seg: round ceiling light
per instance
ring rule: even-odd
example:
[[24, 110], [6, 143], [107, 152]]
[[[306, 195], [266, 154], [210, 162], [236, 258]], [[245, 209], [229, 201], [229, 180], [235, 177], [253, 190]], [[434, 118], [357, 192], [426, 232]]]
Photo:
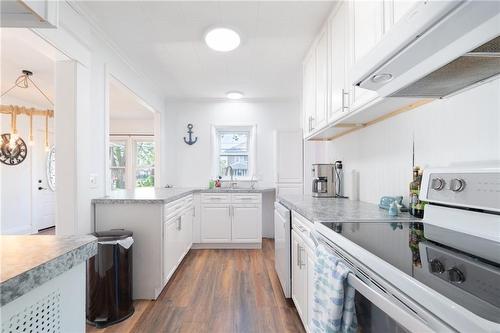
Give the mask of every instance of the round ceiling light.
[[239, 34], [233, 30], [226, 28], [218, 27], [220, 28], [215, 28], [207, 32], [205, 36], [205, 41], [208, 46], [212, 49], [216, 51], [225, 52], [231, 51], [237, 48], [240, 44], [241, 40]]
[[243, 93], [236, 91], [230, 91], [232, 92], [227, 92], [226, 95], [227, 98], [233, 100], [237, 100], [242, 98], [243, 97]]

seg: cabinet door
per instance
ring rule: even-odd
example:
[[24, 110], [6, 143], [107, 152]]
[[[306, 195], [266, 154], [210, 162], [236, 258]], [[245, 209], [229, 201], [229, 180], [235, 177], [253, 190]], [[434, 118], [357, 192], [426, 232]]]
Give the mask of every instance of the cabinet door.
[[304, 261], [305, 248], [302, 240], [293, 229], [292, 232], [292, 299], [305, 327], [307, 322], [307, 259]]
[[[350, 3], [350, 21], [351, 29], [350, 38], [352, 54], [351, 59], [352, 64], [355, 64], [368, 54], [371, 51], [381, 38], [383, 33], [383, 0], [377, 0], [369, 1], [353, 0]], [[351, 109], [354, 109], [367, 103], [377, 97], [377, 93], [370, 90], [354, 87], [351, 100]]]
[[316, 81], [315, 77], [316, 73], [316, 62], [315, 49], [308, 56], [305, 60], [303, 67], [303, 103], [304, 129], [304, 133], [307, 137], [314, 129], [314, 122], [316, 106]]
[[201, 212], [201, 241], [207, 243], [216, 243], [231, 242], [231, 228], [230, 205], [202, 205]]
[[294, 131], [277, 131], [275, 141], [276, 167], [276, 182], [281, 183], [301, 183], [303, 178], [303, 161], [302, 134], [300, 130]]
[[315, 257], [314, 250], [307, 248], [305, 252], [307, 257], [307, 302], [308, 306], [307, 325], [308, 326], [313, 317], [313, 307], [314, 301], [315, 281], [314, 277]]
[[261, 212], [261, 207], [257, 205], [232, 205], [232, 241], [236, 242], [253, 243], [262, 241], [261, 234], [261, 227], [262, 223]]
[[323, 127], [327, 124], [328, 102], [328, 29], [324, 28], [320, 35], [316, 47], [316, 97], [316, 116], [314, 120], [314, 128], [319, 129]]
[[276, 185], [277, 189], [277, 195], [302, 195], [303, 193], [303, 183], [291, 184], [285, 183], [287, 184], [278, 184]]
[[179, 221], [180, 217], [176, 218], [173, 218], [164, 223], [163, 246], [163, 283], [166, 284], [173, 273], [177, 265], [180, 254], [179, 229], [178, 231]]
[[328, 122], [332, 122], [339, 118], [344, 110], [348, 111], [349, 97], [348, 99], [349, 89], [346, 73], [348, 64], [348, 45], [347, 41], [348, 25], [348, 3], [342, 2], [330, 22], [330, 33], [331, 55], [330, 61], [331, 65], [331, 90], [331, 104]]
[[182, 256], [183, 256], [188, 252], [192, 245], [193, 239], [193, 221], [194, 215], [193, 217], [194, 208], [191, 208], [184, 213], [181, 218], [181, 224]]

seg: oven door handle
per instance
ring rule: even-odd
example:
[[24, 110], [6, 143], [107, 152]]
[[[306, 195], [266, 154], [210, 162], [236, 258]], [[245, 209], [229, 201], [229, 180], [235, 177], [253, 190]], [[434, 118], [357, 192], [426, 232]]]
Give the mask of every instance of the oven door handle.
[[421, 333], [426, 332], [435, 332], [435, 330], [428, 326], [424, 319], [411, 312], [401, 304], [397, 304], [389, 299], [383, 292], [370, 287], [351, 272], [348, 276], [348, 283], [367, 299], [394, 320], [407, 329], [412, 332], [417, 332]]

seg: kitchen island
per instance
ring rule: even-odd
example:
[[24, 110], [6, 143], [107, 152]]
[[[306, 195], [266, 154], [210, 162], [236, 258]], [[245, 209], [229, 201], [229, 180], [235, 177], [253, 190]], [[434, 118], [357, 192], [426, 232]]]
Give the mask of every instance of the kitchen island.
[[[131, 191], [116, 191], [109, 197], [99, 198], [92, 200], [94, 215], [94, 230], [101, 231], [116, 228], [123, 228], [133, 232], [134, 244], [133, 258], [134, 262], [133, 286], [133, 299], [156, 299], [159, 295], [187, 253], [192, 248], [261, 248], [263, 221], [268, 219], [272, 228], [272, 206], [274, 199], [274, 188], [219, 188], [215, 189], [197, 188], [170, 188], [154, 189], [150, 188]], [[270, 198], [263, 201], [263, 197]]]
[[97, 247], [96, 238], [92, 236], [74, 236], [24, 235], [22, 236], [0, 236], [0, 314], [2, 326], [2, 331], [37, 331], [85, 332], [85, 315], [86, 261], [97, 253]]

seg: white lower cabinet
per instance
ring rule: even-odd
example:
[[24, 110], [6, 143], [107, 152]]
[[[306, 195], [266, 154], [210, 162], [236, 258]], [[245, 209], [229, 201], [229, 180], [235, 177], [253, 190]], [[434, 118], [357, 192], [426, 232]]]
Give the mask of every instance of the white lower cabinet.
[[193, 213], [194, 207], [191, 200], [181, 199], [166, 207], [165, 216], [171, 216], [165, 223], [164, 221], [163, 232], [163, 285], [165, 285], [173, 274], [182, 260], [189, 250], [191, 248], [193, 236]]
[[[260, 244], [262, 241], [262, 207], [261, 194], [249, 193], [235, 193], [233, 194], [202, 194], [201, 206], [200, 239], [202, 243], [245, 243]], [[224, 202], [216, 204], [212, 202]]]
[[232, 205], [232, 242], [239, 242], [250, 243], [261, 242], [261, 232], [257, 222], [261, 220], [260, 216], [261, 214], [261, 207], [257, 205]]
[[307, 255], [304, 243], [302, 239], [293, 228], [292, 230], [292, 300], [293, 300], [300, 317], [305, 327], [308, 320], [308, 305], [307, 292], [308, 288], [307, 277], [307, 257], [303, 258]]
[[231, 226], [230, 205], [228, 204], [219, 205], [207, 204], [203, 204], [201, 208], [201, 242], [213, 242], [222, 243], [231, 241]]

